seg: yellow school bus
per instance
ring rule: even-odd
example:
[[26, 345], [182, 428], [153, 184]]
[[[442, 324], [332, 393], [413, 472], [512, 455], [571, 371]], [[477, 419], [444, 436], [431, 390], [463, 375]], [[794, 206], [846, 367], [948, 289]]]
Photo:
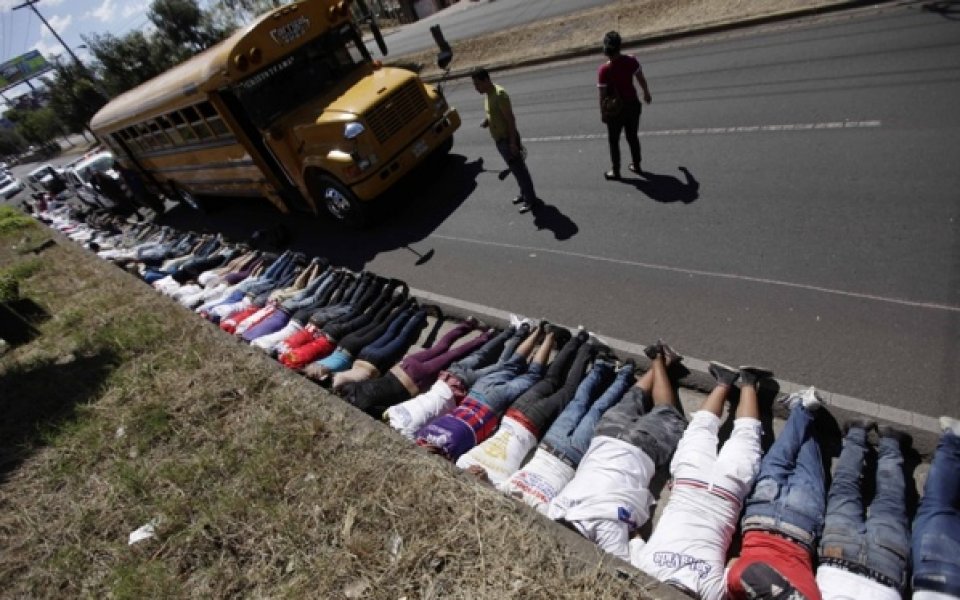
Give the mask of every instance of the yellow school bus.
[[461, 118], [439, 92], [408, 70], [384, 67], [372, 60], [350, 11], [349, 0], [302, 0], [271, 11], [213, 47], [108, 102], [92, 119], [90, 128], [130, 167], [139, 171], [148, 187], [196, 208], [201, 206], [203, 196], [261, 196], [286, 213], [291, 209], [328, 212], [337, 220], [362, 225], [369, 217], [370, 203], [433, 153], [449, 152]]

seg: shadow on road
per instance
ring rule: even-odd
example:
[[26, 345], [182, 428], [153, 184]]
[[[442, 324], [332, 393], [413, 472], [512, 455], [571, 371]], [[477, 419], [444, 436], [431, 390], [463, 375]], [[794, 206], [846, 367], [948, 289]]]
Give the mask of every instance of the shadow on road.
[[699, 199], [699, 183], [686, 167], [680, 166], [679, 169], [684, 176], [684, 181], [670, 175], [662, 175], [647, 171], [643, 172], [640, 178], [623, 179], [623, 181], [635, 186], [638, 190], [653, 200], [663, 203], [681, 202], [685, 204], [689, 204]]
[[561, 241], [569, 239], [578, 233], [579, 229], [575, 222], [565, 215], [555, 206], [543, 203], [533, 207], [531, 211], [534, 217], [534, 223], [538, 230], [550, 230], [556, 239]]
[[232, 240], [240, 241], [249, 240], [254, 231], [282, 226], [290, 235], [290, 248], [312, 256], [325, 256], [334, 264], [359, 271], [380, 253], [405, 247], [419, 257], [417, 264], [424, 264], [434, 255], [430, 248], [414, 249], [409, 246], [425, 239], [451, 215], [476, 189], [478, 175], [485, 171], [482, 157], [469, 162], [465, 156], [452, 154], [443, 159], [439, 159], [409, 177], [377, 202], [382, 213], [375, 224], [366, 229], [356, 230], [332, 221], [324, 215], [319, 217], [303, 213], [282, 215], [264, 199], [233, 198], [212, 201], [213, 209], [204, 215], [180, 206], [166, 213], [159, 222], [180, 229], [219, 233]]
[[922, 9], [929, 12], [933, 12], [939, 14], [947, 19], [954, 20], [960, 20], [960, 1], [956, 0], [943, 0], [941, 1], [929, 2], [922, 5]]

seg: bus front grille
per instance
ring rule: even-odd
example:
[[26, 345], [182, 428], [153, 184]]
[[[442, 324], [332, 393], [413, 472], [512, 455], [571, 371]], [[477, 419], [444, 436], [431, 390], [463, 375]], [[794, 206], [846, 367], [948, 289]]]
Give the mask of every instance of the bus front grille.
[[371, 110], [366, 116], [367, 122], [379, 142], [383, 143], [401, 130], [405, 126], [416, 120], [417, 116], [428, 109], [428, 105], [419, 85], [415, 80], [411, 80], [385, 99]]

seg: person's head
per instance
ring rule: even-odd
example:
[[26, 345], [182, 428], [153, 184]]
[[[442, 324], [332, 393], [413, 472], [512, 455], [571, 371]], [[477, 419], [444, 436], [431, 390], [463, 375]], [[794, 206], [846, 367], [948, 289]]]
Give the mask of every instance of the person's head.
[[492, 83], [489, 72], [483, 67], [476, 67], [471, 72], [471, 76], [475, 89], [480, 93], [487, 93], [492, 87]]
[[620, 34], [615, 31], [608, 31], [603, 38], [603, 52], [605, 56], [612, 57], [619, 55], [621, 50], [622, 40]]

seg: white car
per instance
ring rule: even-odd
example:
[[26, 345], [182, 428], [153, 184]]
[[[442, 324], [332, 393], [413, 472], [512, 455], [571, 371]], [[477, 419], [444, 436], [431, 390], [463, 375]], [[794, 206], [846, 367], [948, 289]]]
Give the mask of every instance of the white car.
[[24, 190], [24, 184], [18, 179], [14, 178], [8, 174], [1, 176], [0, 179], [0, 192], [4, 199], [9, 199], [16, 195]]
[[91, 200], [99, 204], [97, 192], [90, 181], [96, 172], [102, 172], [114, 179], [119, 179], [119, 174], [112, 168], [115, 161], [113, 154], [107, 151], [102, 151], [89, 154], [79, 160], [67, 166], [63, 172], [68, 184], [83, 201], [89, 204]]
[[51, 165], [47, 164], [32, 170], [27, 176], [29, 186], [37, 191], [48, 192], [52, 194], [57, 194], [65, 188], [65, 182], [60, 171]]

